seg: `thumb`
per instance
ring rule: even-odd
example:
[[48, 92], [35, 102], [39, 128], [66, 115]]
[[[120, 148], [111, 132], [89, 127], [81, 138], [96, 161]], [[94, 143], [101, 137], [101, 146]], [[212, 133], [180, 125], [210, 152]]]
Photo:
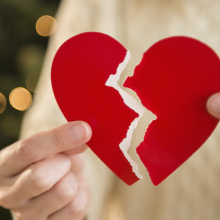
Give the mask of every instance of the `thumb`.
[[220, 119], [220, 92], [218, 93], [216, 93], [209, 98], [207, 102], [207, 108], [209, 113], [213, 116], [219, 119]]
[[[80, 130], [76, 129], [79, 126], [74, 126], [74, 129], [72, 129], [72, 135], [74, 136], [78, 135], [81, 136], [86, 133], [86, 137], [83, 138], [81, 137], [79, 141], [82, 142], [83, 140], [83, 144], [82, 145], [75, 148], [70, 149], [62, 152], [63, 153], [70, 156], [72, 155], [79, 154], [85, 151], [87, 148], [88, 147], [86, 143], [87, 142], [90, 140], [92, 133], [91, 127], [86, 122], [82, 122], [79, 124], [83, 125]], [[72, 123], [79, 123], [76, 121], [74, 122], [69, 122]]]

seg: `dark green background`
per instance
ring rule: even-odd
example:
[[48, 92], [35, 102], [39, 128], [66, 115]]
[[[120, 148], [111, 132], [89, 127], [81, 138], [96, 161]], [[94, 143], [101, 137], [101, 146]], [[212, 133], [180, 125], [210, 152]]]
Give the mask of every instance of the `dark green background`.
[[[54, 16], [60, 1], [61, 0], [0, 0], [0, 92], [7, 98], [7, 106], [4, 112], [0, 116], [0, 150], [18, 140], [20, 125], [24, 113], [14, 109], [9, 103], [8, 97], [12, 90], [17, 87], [26, 87], [26, 78], [28, 74], [32, 74], [35, 79], [37, 79], [39, 75], [47, 44], [49, 38], [39, 36], [36, 31], [35, 25], [38, 18], [44, 15], [49, 15]], [[0, 220], [7, 220], [11, 219], [9, 211], [0, 207]]]

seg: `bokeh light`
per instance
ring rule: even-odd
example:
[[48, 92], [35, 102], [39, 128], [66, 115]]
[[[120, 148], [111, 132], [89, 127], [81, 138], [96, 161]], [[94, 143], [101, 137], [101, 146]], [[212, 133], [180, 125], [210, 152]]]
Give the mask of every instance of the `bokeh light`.
[[28, 109], [30, 106], [32, 102], [32, 96], [30, 92], [26, 89], [21, 87], [17, 87], [19, 88], [15, 88], [10, 94], [9, 99], [10, 104], [16, 109], [20, 111], [24, 111]]
[[7, 104], [5, 96], [1, 93], [0, 94], [0, 114], [3, 113], [6, 107], [6, 103]]
[[36, 25], [36, 30], [39, 35], [44, 36], [49, 36], [51, 35], [56, 31], [57, 27], [57, 23], [56, 19], [51, 16], [47, 15], [41, 17], [37, 20]]

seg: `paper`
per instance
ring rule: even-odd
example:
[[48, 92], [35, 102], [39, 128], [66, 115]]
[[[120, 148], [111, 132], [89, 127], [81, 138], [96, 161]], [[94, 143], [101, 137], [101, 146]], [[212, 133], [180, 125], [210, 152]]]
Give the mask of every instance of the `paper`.
[[64, 43], [57, 52], [52, 65], [52, 85], [56, 99], [61, 110], [68, 121], [81, 120], [88, 122], [94, 134], [88, 144], [93, 151], [116, 175], [129, 185], [135, 183], [141, 176], [135, 163], [128, 153], [133, 131], [144, 112], [144, 106], [155, 114], [158, 118], [151, 123], [147, 130], [143, 142], [136, 148], [141, 160], [146, 167], [154, 184], [157, 185], [166, 178], [196, 151], [206, 140], [211, 134], [219, 121], [207, 113], [206, 106], [206, 101], [214, 92], [219, 92], [220, 84], [220, 62], [218, 56], [207, 46], [197, 40], [186, 37], [171, 37], [158, 42], [146, 51], [141, 62], [136, 68], [133, 77], [128, 78], [123, 85], [137, 92], [143, 106], [116, 84], [129, 60], [130, 54], [121, 44], [111, 37], [101, 33], [90, 32], [75, 36]]
[[141, 62], [136, 68], [133, 77], [129, 77], [123, 85], [135, 91], [141, 100], [143, 105], [155, 114], [158, 118], [149, 125], [144, 140], [137, 149], [137, 152], [149, 173], [153, 183], [157, 185], [166, 178], [193, 154], [208, 138], [218, 123], [218, 119], [211, 116], [206, 109], [206, 102], [211, 95], [219, 91], [220, 87], [220, 61], [218, 57], [211, 48], [194, 39], [185, 37], [171, 37], [158, 42], [148, 49]]
[[119, 145], [119, 146], [123, 153], [125, 157], [129, 162], [132, 167], [132, 170], [139, 179], [142, 179], [143, 177], [138, 170], [138, 165], [132, 159], [128, 153], [128, 150], [131, 144], [132, 136], [134, 130], [137, 126], [138, 122], [144, 113], [145, 111], [143, 107], [129, 94], [122, 89], [117, 83], [119, 81], [121, 74], [126, 67], [129, 61], [130, 57], [130, 53], [131, 52], [127, 51], [124, 61], [120, 63], [115, 74], [110, 75], [108, 79], [105, 84], [106, 85], [111, 87], [117, 90], [123, 99], [124, 103], [133, 110], [138, 113], [139, 117], [135, 118], [131, 123], [127, 131], [126, 136]]
[[55, 56], [52, 67], [52, 84], [55, 97], [61, 110], [68, 121], [82, 120], [88, 122], [92, 129], [92, 138], [87, 144], [97, 156], [120, 178], [130, 186], [139, 179], [132, 170], [130, 164], [119, 147], [120, 143], [126, 138], [127, 131], [132, 121], [140, 116], [125, 104], [118, 91], [111, 87], [105, 85], [110, 75], [116, 74], [119, 64], [123, 62], [126, 56], [127, 50], [119, 43], [114, 39], [104, 34], [91, 32], [93, 33], [84, 33], [76, 36], [70, 39], [63, 44], [58, 51]]

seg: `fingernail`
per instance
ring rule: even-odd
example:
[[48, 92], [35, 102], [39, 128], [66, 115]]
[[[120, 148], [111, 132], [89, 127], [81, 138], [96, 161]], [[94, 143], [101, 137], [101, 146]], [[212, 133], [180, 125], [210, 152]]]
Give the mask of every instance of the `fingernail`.
[[219, 95], [214, 95], [213, 98], [212, 96], [208, 102], [208, 107], [210, 111], [216, 114], [220, 114], [220, 95], [218, 94]]
[[75, 142], [75, 140], [79, 140], [84, 138], [88, 136], [89, 134], [89, 130], [87, 126], [83, 123], [79, 123], [81, 124], [74, 125], [69, 131], [71, 137]]

